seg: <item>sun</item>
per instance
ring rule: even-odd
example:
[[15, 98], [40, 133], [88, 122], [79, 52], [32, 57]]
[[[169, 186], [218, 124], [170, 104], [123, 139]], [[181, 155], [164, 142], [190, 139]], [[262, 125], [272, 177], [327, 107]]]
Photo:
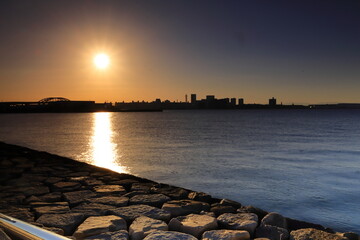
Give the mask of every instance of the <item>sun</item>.
[[110, 62], [110, 59], [108, 55], [104, 53], [100, 53], [96, 55], [95, 56], [93, 59], [94, 65], [95, 63], [96, 68], [101, 69], [105, 69], [109, 66]]

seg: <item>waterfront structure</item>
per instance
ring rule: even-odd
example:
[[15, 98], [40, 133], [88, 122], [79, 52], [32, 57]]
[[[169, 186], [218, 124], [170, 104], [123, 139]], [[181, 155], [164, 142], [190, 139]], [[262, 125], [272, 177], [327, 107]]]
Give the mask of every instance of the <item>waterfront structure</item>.
[[112, 107], [111, 103], [102, 103], [104, 104], [95, 103], [95, 101], [72, 101], [66, 98], [60, 97], [48, 97], [41, 100], [37, 102], [0, 102], [0, 112], [5, 113], [19, 113], [17, 112], [25, 113], [29, 112], [30, 113], [53, 112], [84, 112], [103, 111], [107, 110]]
[[270, 100], [269, 98], [269, 105], [272, 106], [276, 106], [277, 102], [276, 104], [276, 100], [273, 96]]

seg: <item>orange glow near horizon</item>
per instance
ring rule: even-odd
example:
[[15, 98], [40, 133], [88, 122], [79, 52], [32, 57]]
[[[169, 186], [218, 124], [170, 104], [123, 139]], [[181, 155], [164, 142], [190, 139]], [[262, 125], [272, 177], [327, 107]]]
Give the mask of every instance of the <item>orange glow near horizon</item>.
[[120, 173], [126, 173], [127, 171], [125, 167], [120, 165], [116, 161], [117, 156], [116, 145], [113, 141], [113, 132], [111, 123], [111, 119], [112, 113], [106, 112], [98, 112], [94, 114], [93, 125], [92, 148], [92, 156], [93, 160], [92, 164], [101, 167], [107, 168]]

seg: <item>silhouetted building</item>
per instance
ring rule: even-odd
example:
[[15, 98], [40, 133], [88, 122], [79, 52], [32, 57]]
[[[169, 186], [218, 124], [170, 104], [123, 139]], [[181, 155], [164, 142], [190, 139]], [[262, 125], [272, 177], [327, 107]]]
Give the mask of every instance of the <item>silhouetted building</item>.
[[213, 95], [207, 95], [206, 97], [206, 101], [214, 101], [215, 100], [215, 96]]
[[236, 104], [236, 98], [231, 98], [230, 103], [235, 106]]
[[196, 94], [191, 94], [191, 103], [194, 104], [196, 103], [197, 99], [197, 98]]
[[276, 100], [273, 96], [270, 100], [269, 98], [269, 105], [271, 106], [275, 106], [276, 104]]
[[238, 105], [244, 105], [244, 99], [243, 98], [239, 98], [238, 100], [238, 102], [239, 100]]

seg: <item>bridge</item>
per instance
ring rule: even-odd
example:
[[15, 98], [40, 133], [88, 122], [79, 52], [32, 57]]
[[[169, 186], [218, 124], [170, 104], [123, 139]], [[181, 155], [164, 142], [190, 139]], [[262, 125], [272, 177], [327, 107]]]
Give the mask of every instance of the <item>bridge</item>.
[[69, 102], [70, 100], [66, 98], [60, 97], [47, 97], [49, 98], [44, 98], [38, 101], [40, 103], [58, 102]]

